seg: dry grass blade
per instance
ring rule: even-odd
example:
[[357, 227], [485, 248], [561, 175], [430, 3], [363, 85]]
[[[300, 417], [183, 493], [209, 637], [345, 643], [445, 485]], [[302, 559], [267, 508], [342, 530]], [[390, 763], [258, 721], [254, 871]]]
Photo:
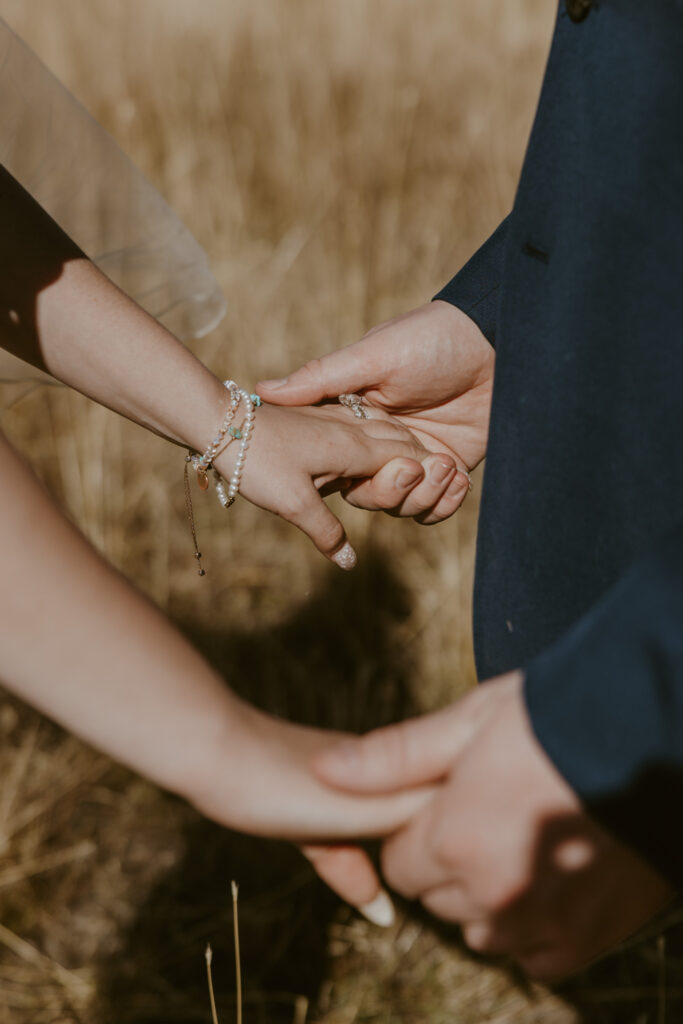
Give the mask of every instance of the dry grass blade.
[[295, 1003], [295, 1010], [292, 1024], [306, 1024], [309, 1007], [309, 1000], [304, 996], [297, 996]]
[[22, 781], [29, 766], [34, 752], [39, 731], [41, 725], [37, 724], [27, 731], [27, 733], [10, 766], [9, 772], [5, 778], [0, 793], [0, 850], [9, 837], [8, 824], [13, 808], [22, 785]]
[[42, 968], [52, 975], [67, 989], [75, 990], [79, 996], [88, 995], [92, 991], [89, 983], [37, 949], [32, 945], [0, 923], [0, 942], [13, 952], [17, 956], [34, 966]]
[[658, 1011], [657, 1020], [658, 1024], [666, 1024], [667, 1020], [667, 989], [666, 966], [666, 937], [664, 933], [658, 936], [656, 945], [657, 949], [658, 967]]
[[87, 782], [95, 783], [110, 767], [110, 762], [100, 756], [90, 761], [89, 765], [78, 764], [73, 771], [64, 771], [61, 776], [50, 789], [48, 793], [42, 795], [31, 801], [26, 802], [10, 817], [3, 840], [3, 844], [22, 830], [33, 824], [41, 816], [49, 814], [60, 800], [69, 795], [72, 791], [81, 787]]
[[0, 889], [10, 885], [14, 885], [33, 876], [47, 872], [92, 855], [96, 848], [94, 843], [86, 840], [69, 848], [55, 851], [33, 859], [26, 860], [15, 866], [0, 872]]
[[[217, 373], [247, 382], [284, 374], [315, 356], [357, 340], [372, 325], [429, 300], [510, 210], [557, 5], [544, 0], [385, 0], [318, 3], [313, 0], [117, 0], [60, 0], [59, 4], [2, 0], [1, 12], [142, 168], [205, 246], [230, 303], [225, 322], [193, 349]], [[196, 946], [208, 922], [221, 929], [226, 866], [250, 897], [240, 908], [241, 956], [257, 968], [253, 984], [244, 979], [244, 1003], [270, 1024], [291, 1024], [296, 994], [313, 995], [316, 1023], [507, 1024], [629, 1024], [683, 1020], [683, 954], [672, 936], [658, 962], [653, 933], [647, 954], [628, 949], [611, 973], [600, 968], [563, 995], [521, 989], [508, 974], [475, 959], [422, 919], [394, 941], [361, 924], [330, 937], [330, 922], [345, 923], [343, 911], [328, 907], [283, 847], [262, 843], [254, 856], [239, 853], [243, 843], [44, 724], [33, 742], [37, 717], [0, 699], [0, 892], [0, 918], [10, 930], [0, 941], [0, 1024], [204, 1022], [206, 983]], [[214, 569], [199, 587], [188, 545], [178, 450], [63, 388], [31, 393], [3, 416], [3, 427], [78, 524], [112, 562], [180, 623], [244, 696], [285, 717], [356, 731], [448, 703], [474, 681], [470, 643], [470, 601], [477, 493], [451, 522], [433, 529], [345, 510], [340, 515], [363, 554], [353, 580], [329, 576], [308, 540], [279, 520], [240, 504], [228, 526], [217, 502], [194, 509]], [[91, 964], [97, 990], [91, 1005], [78, 995], [79, 981], [59, 964]], [[97, 855], [68, 862], [68, 851], [94, 839]], [[296, 1001], [295, 1024], [304, 1024], [308, 1010], [304, 995]]]
[[[237, 1024], [242, 1024], [243, 1003], [242, 994], [241, 965], [238, 913], [238, 887], [235, 881], [231, 881], [234, 945], [236, 980], [236, 1016]], [[212, 974], [212, 947], [207, 943], [205, 956], [207, 971], [207, 976], [213, 1024], [219, 1024], [218, 1020]]]
[[212, 950], [210, 944], [207, 944], [205, 956], [207, 971], [207, 977], [210, 1000], [212, 1017], [213, 1024], [218, 1024], [218, 1021], [214, 989], [212, 975]]
[[231, 883], [231, 887], [233, 914], [233, 926], [235, 958], [236, 986], [236, 1014], [237, 1024], [242, 1024], [242, 996], [241, 963], [239, 933], [238, 910], [238, 887], [234, 879]]

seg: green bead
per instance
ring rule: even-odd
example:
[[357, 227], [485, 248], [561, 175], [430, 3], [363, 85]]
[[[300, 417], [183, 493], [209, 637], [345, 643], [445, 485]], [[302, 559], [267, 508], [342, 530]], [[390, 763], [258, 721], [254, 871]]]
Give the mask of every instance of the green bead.
[[250, 397], [252, 402], [255, 407], [260, 407], [262, 403], [261, 399], [258, 395], [254, 394], [253, 393]]
[[229, 431], [230, 435], [235, 439], [241, 439], [242, 435], [241, 431], [237, 428], [231, 427]]

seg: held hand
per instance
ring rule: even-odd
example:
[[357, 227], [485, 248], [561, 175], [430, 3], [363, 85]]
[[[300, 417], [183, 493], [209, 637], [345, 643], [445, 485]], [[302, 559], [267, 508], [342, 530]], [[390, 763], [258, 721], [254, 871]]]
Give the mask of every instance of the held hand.
[[185, 794], [199, 810], [221, 824], [253, 834], [289, 839], [305, 844], [300, 848], [323, 880], [344, 899], [359, 908], [374, 923], [387, 926], [394, 919], [391, 900], [381, 888], [376, 872], [365, 852], [351, 843], [363, 837], [379, 837], [403, 825], [433, 796], [432, 786], [418, 786], [400, 793], [377, 796], [331, 792], [309, 770], [312, 757], [342, 739], [344, 735], [300, 726], [272, 718], [229, 695], [230, 711], [225, 720], [228, 731], [216, 737], [207, 754], [208, 769], [199, 767], [198, 776]]
[[[461, 469], [471, 470], [483, 459], [486, 448], [495, 359], [492, 347], [473, 321], [457, 308], [439, 299], [373, 329], [359, 342], [307, 364], [282, 381], [262, 381], [257, 388], [264, 400], [279, 405], [310, 405], [349, 391], [362, 394], [367, 402], [397, 417], [432, 452], [449, 454]], [[407, 494], [394, 486], [394, 478], [389, 467], [345, 494], [350, 503], [366, 508], [381, 508], [431, 524], [448, 517], [458, 508], [467, 493], [468, 479], [462, 472], [444, 478], [437, 465], [427, 462], [425, 477]]]
[[555, 769], [535, 739], [523, 705], [521, 674], [513, 673], [486, 684], [445, 711], [375, 732], [317, 756], [313, 766], [322, 780], [347, 792], [378, 794], [441, 780], [434, 799], [383, 845], [383, 869], [388, 882], [407, 898], [419, 898], [426, 908], [442, 918], [461, 923], [466, 942], [479, 952], [512, 956], [531, 977], [550, 981], [580, 968], [638, 929], [673, 898], [673, 891], [645, 862], [602, 830], [583, 810], [575, 794]]
[[[379, 409], [369, 410], [369, 419], [357, 419], [350, 410], [339, 405], [285, 409], [265, 404], [257, 411], [252, 439], [242, 478], [241, 493], [252, 502], [283, 517], [308, 535], [319, 550], [342, 568], [349, 569], [356, 563], [355, 554], [345, 535], [342, 525], [322, 499], [321, 491], [329, 492], [357, 479], [371, 477], [388, 465], [399, 491], [406, 495], [424, 475], [422, 463], [430, 454], [403, 424]], [[214, 461], [217, 469], [227, 480], [231, 475], [238, 448], [233, 442]], [[436, 457], [447, 470], [456, 472], [448, 454]]]

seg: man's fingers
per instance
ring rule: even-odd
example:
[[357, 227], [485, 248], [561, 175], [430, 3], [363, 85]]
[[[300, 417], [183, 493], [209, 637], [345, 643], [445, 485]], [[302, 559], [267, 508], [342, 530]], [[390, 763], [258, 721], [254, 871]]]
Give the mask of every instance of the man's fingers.
[[401, 517], [415, 517], [422, 525], [431, 525], [447, 519], [461, 506], [471, 486], [469, 476], [466, 472], [454, 466], [447, 455], [433, 455], [424, 460], [420, 473], [415, 471], [417, 467], [408, 460], [397, 458], [388, 463], [373, 476], [360, 480], [342, 491], [345, 501], [354, 507], [372, 511], [382, 510]]
[[309, 362], [283, 379], [259, 381], [255, 390], [265, 400], [273, 404], [286, 405], [309, 405], [346, 393], [364, 390], [377, 385], [374, 349], [373, 345], [362, 340], [356, 343]]
[[[388, 837], [382, 845], [381, 858], [382, 874], [389, 886], [407, 899], [421, 899], [426, 907], [436, 913], [447, 911], [444, 915], [447, 919], [460, 921], [472, 916], [472, 909], [459, 885], [460, 874], [456, 851], [450, 851], [446, 858], [434, 834], [440, 834], [440, 816], [449, 810], [442, 805], [438, 791], [432, 802], [411, 819], [404, 827]], [[437, 909], [430, 904], [428, 895], [431, 889], [438, 889], [449, 886], [449, 906]]]
[[439, 502], [456, 477], [457, 468], [455, 463], [451, 457], [439, 454], [430, 456], [424, 463], [425, 471], [424, 479], [407, 495], [400, 509], [400, 515], [408, 517], [419, 517], [430, 512], [433, 507]]
[[372, 477], [364, 479], [343, 490], [343, 496], [348, 503], [355, 507], [371, 511], [389, 511], [399, 508], [413, 489], [424, 477], [424, 469], [422, 465], [408, 459], [396, 458], [386, 464]]
[[443, 493], [430, 509], [421, 514], [417, 514], [415, 518], [423, 525], [432, 525], [444, 521], [456, 512], [461, 506], [471, 489], [470, 475], [459, 468], [457, 473], [452, 477]]
[[358, 793], [386, 793], [438, 780], [447, 770], [462, 744], [470, 737], [473, 726], [466, 713], [465, 700], [442, 711], [379, 729], [362, 737], [349, 739], [316, 754], [312, 762], [315, 773], [322, 781], [337, 788]]
[[348, 903], [354, 906], [372, 922], [385, 928], [394, 922], [394, 908], [389, 896], [381, 886], [377, 873], [366, 853], [358, 847], [338, 845], [333, 846], [308, 844], [301, 847], [301, 851], [310, 861], [321, 879], [336, 893]]
[[382, 510], [409, 517], [430, 511], [442, 496], [455, 476], [457, 467], [448, 455], [430, 455], [423, 461], [418, 474], [416, 465], [412, 469], [407, 460], [395, 459], [385, 465], [373, 476], [360, 481], [344, 493], [345, 500], [353, 506], [370, 510]]

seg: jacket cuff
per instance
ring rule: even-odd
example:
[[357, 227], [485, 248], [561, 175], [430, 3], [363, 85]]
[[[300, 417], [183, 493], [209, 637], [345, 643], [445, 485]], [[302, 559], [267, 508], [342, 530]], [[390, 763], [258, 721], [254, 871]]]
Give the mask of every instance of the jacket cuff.
[[631, 569], [614, 588], [558, 642], [538, 656], [528, 667], [525, 684], [525, 697], [531, 724], [541, 745], [592, 815], [609, 831], [643, 857], [677, 888], [683, 891], [683, 842], [676, 825], [683, 802], [683, 531], [681, 527], [660, 545], [655, 555]]
[[503, 272], [505, 243], [509, 218], [506, 218], [489, 238], [454, 277], [434, 298], [446, 301], [458, 307], [474, 321], [491, 344], [495, 346], [499, 301]]

